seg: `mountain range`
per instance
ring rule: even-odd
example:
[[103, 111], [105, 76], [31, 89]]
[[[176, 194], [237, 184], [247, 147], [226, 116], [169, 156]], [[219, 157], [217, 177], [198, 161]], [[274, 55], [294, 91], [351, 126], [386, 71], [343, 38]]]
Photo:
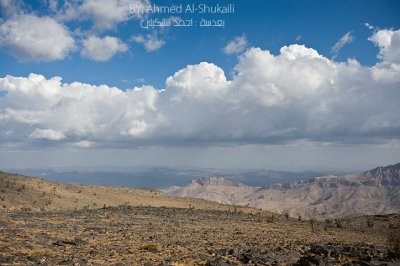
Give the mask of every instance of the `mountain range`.
[[281, 213], [286, 213], [294, 217], [300, 216], [306, 218], [350, 217], [352, 216], [400, 213], [400, 163], [391, 166], [380, 167], [361, 173], [342, 176], [336, 176], [332, 175], [285, 183], [270, 184], [263, 187], [250, 186], [239, 182], [235, 182], [222, 177], [208, 176], [193, 181], [189, 184], [179, 187], [175, 186], [164, 190], [171, 197], [186, 197], [199, 198], [226, 204], [230, 204], [253, 207], [265, 210]]
[[139, 188], [154, 188], [161, 189], [175, 185], [182, 186], [192, 181], [190, 180], [201, 178], [207, 175], [216, 176], [229, 176], [230, 180], [238, 181], [253, 186], [260, 187], [267, 184], [282, 183], [330, 174], [334, 174], [338, 175], [342, 172], [322, 171], [303, 171], [299, 172], [264, 169], [220, 169], [185, 166], [172, 168], [166, 167], [144, 167], [126, 168], [98, 167], [94, 168], [54, 169], [17, 168], [1, 169], [1, 171], [29, 176], [36, 176], [44, 178], [48, 180], [71, 184], [105, 185], [110, 186], [123, 186]]

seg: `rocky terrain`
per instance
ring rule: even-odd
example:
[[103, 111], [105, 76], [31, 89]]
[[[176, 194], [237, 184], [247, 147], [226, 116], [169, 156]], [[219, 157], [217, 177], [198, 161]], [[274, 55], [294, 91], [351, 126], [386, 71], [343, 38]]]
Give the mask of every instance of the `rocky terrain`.
[[29, 212], [14, 211], [2, 212], [0, 219], [0, 265], [167, 265], [347, 265], [399, 265], [398, 240], [390, 240], [389, 236], [398, 233], [399, 215], [371, 217], [362, 217], [348, 220], [304, 221], [263, 212], [245, 213], [241, 211], [203, 210], [194, 208], [155, 207], [133, 206], [125, 205], [90, 210]]
[[173, 187], [164, 191], [169, 195], [175, 197], [188, 197], [205, 199], [222, 203], [253, 207], [274, 212], [287, 213], [293, 217], [300, 216], [310, 218], [344, 217], [353, 216], [400, 213], [400, 163], [392, 166], [380, 167], [363, 173], [338, 177], [334, 176], [317, 177], [302, 181], [270, 185], [260, 188], [248, 186], [235, 182], [231, 182], [220, 177], [206, 177], [202, 179], [192, 181], [192, 183], [182, 187]]
[[[200, 199], [168, 197], [161, 191], [118, 187], [71, 185], [50, 182], [42, 179], [10, 174], [0, 173], [1, 204], [0, 215], [0, 265], [167, 265], [212, 265], [216, 266], [241, 265], [400, 265], [400, 216], [396, 214], [375, 216], [366, 216], [345, 219], [305, 220], [300, 217], [294, 218], [253, 208], [226, 205]], [[220, 179], [206, 178], [203, 185], [236, 186], [237, 192], [248, 191], [248, 187], [241, 184]]]

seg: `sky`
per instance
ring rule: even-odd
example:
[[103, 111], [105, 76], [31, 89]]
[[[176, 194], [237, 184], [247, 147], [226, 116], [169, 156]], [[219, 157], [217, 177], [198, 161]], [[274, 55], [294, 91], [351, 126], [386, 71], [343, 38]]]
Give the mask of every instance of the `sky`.
[[259, 168], [282, 170], [366, 170], [376, 166], [397, 163], [400, 159], [400, 0], [339, 1], [213, 0], [208, 1], [170, 0], [38, 0], [34, 1], [0, 0], [0, 168], [113, 167], [160, 166], [176, 167], [181, 166], [252, 169]]

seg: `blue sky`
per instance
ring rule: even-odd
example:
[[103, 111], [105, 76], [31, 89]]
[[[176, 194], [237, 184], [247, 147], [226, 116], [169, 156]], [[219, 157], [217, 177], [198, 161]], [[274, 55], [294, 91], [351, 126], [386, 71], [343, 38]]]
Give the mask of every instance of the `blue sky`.
[[[22, 1], [0, 0], [0, 167], [71, 167], [83, 164], [121, 166], [143, 165], [266, 168], [289, 170], [306, 169], [360, 169], [397, 162], [400, 157], [400, 111], [397, 100], [400, 96], [400, 1], [389, 0], [373, 1], [282, 1], [212, 0], [208, 1], [94, 0], [59, 1], [55, 0]], [[170, 14], [129, 14], [130, 5], [171, 7], [179, 4], [216, 6], [235, 5], [234, 14]], [[157, 27], [143, 30], [139, 23], [153, 19], [192, 19], [195, 25], [188, 27]], [[198, 27], [201, 19], [224, 21], [225, 27]], [[287, 160], [295, 162], [288, 166]]]
[[[226, 27], [222, 29], [204, 29], [193, 27], [188, 29], [174, 28], [158, 35], [167, 43], [155, 52], [148, 52], [140, 45], [129, 41], [131, 36], [137, 34], [148, 34], [153, 31], [139, 28], [139, 20], [127, 20], [108, 30], [103, 31], [99, 34], [117, 36], [129, 45], [129, 51], [117, 55], [106, 62], [97, 62], [80, 56], [79, 51], [72, 52], [64, 59], [51, 62], [19, 62], [4, 48], [0, 50], [0, 75], [26, 75], [32, 72], [42, 74], [47, 77], [62, 76], [65, 82], [79, 81], [97, 85], [104, 84], [121, 88], [130, 88], [139, 84], [142, 78], [146, 83], [162, 88], [167, 77], [189, 64], [196, 64], [203, 61], [212, 62], [220, 66], [229, 74], [237, 62], [236, 55], [226, 55], [220, 51], [227, 42], [237, 36], [246, 34], [249, 46], [259, 47], [277, 54], [282, 46], [297, 43], [311, 47], [327, 57], [332, 57], [331, 48], [345, 33], [351, 31], [355, 39], [341, 50], [336, 60], [341, 61], [353, 58], [366, 65], [373, 65], [376, 61], [377, 47], [367, 40], [372, 33], [363, 23], [368, 23], [379, 28], [399, 28], [400, 21], [399, 17], [400, 1], [318, 1], [312, 0], [296, 1], [179, 1], [179, 3], [187, 4], [196, 3], [219, 4], [233, 3], [235, 7], [235, 14], [213, 16], [226, 19]], [[39, 0], [35, 1], [25, 1], [24, 12], [31, 12], [42, 15], [53, 15], [48, 9], [46, 1]], [[71, 31], [81, 28], [88, 30], [94, 25], [89, 21], [65, 21]], [[166, 6], [176, 4], [176, 1], [153, 1], [152, 3], [161, 4]], [[196, 13], [187, 16], [198, 20], [205, 15]], [[152, 17], [165, 18], [169, 15], [154, 14]]]

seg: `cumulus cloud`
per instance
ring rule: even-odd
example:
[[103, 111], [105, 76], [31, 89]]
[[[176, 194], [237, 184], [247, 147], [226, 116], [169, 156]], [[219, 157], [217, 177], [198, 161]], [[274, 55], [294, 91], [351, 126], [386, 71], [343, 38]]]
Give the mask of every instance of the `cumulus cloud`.
[[228, 42], [226, 46], [222, 49], [223, 53], [228, 54], [226, 55], [238, 54], [242, 52], [246, 49], [248, 41], [247, 40], [246, 36], [243, 34], [242, 36], [238, 36], [233, 39], [232, 41]]
[[0, 45], [7, 46], [17, 58], [21, 60], [29, 60], [46, 61], [59, 60], [65, 58], [70, 51], [74, 48], [74, 40], [67, 29], [61, 24], [52, 18], [48, 17], [40, 17], [33, 15], [18, 15], [20, 16], [15, 16], [0, 25]]
[[69, 20], [84, 19], [92, 21], [94, 28], [101, 30], [105, 30], [114, 28], [117, 25], [132, 18], [140, 18], [140, 13], [130, 14], [130, 5], [141, 6], [147, 6], [150, 2], [147, 0], [84, 0], [80, 1], [66, 2], [63, 7], [59, 12], [58, 18], [65, 20]]
[[166, 85], [169, 92], [174, 92], [174, 99], [181, 95], [197, 98], [197, 96], [202, 97], [214, 97], [221, 92], [225, 91], [228, 84], [223, 70], [214, 64], [203, 62], [197, 65], [190, 65], [183, 69], [177, 72], [166, 80]]
[[86, 57], [95, 61], [107, 61], [113, 57], [116, 54], [120, 52], [125, 52], [128, 50], [128, 46], [119, 39], [115, 37], [107, 36], [100, 38], [95, 36], [91, 36], [83, 41], [83, 46], [82, 55]]
[[83, 141], [80, 141], [72, 143], [72, 147], [79, 148], [89, 148], [93, 146], [94, 145], [93, 142], [85, 140], [81, 140]]
[[61, 132], [56, 130], [50, 129], [44, 129], [44, 130], [36, 128], [29, 136], [29, 138], [34, 139], [44, 139], [58, 141], [56, 140], [61, 140], [65, 138], [65, 135]]
[[132, 36], [131, 39], [134, 42], [141, 44], [143, 44], [144, 47], [147, 52], [151, 52], [155, 51], [159, 49], [163, 46], [165, 45], [165, 41], [158, 38], [159, 37], [155, 34], [150, 34], [144, 35], [140, 34], [138, 35]]
[[375, 32], [369, 39], [371, 41], [379, 48], [379, 52], [378, 57], [381, 61], [373, 67], [372, 72], [374, 80], [387, 84], [396, 84], [400, 82], [400, 75], [398, 74], [400, 69], [400, 30], [392, 30], [384, 29]]
[[337, 42], [335, 44], [331, 49], [331, 54], [332, 52], [334, 56], [332, 57], [336, 58], [340, 51], [344, 46], [345, 45], [352, 42], [354, 40], [354, 36], [353, 36], [351, 31], [348, 32], [340, 38], [341, 39]]
[[400, 30], [392, 30], [384, 29], [376, 32], [369, 38], [373, 43], [379, 47], [380, 51], [378, 57], [385, 62], [389, 63], [393, 63], [400, 64]]
[[[35, 129], [49, 128], [60, 133], [76, 142], [89, 139], [114, 141], [127, 139], [148, 133], [151, 129], [151, 124], [154, 120], [153, 115], [156, 109], [155, 101], [158, 93], [153, 87], [145, 87], [124, 91], [109, 86], [94, 86], [77, 82], [66, 84], [62, 83], [59, 77], [48, 79], [40, 75], [32, 74], [27, 77], [18, 77], [8, 76], [0, 79], [0, 89], [7, 91], [7, 96], [0, 101], [0, 114], [1, 128], [0, 139], [5, 136], [2, 129], [11, 130], [16, 133], [10, 137], [24, 136], [28, 138]], [[30, 138], [36, 139], [42, 131], [37, 131]]]
[[377, 42], [382, 60], [373, 67], [364, 66], [353, 59], [343, 62], [336, 62], [321, 55], [315, 50], [302, 45], [291, 45], [282, 47], [277, 55], [259, 48], [250, 48], [240, 56], [232, 78], [228, 79], [222, 69], [214, 64], [204, 62], [181, 69], [167, 79], [164, 90], [157, 90], [150, 86], [137, 87], [126, 91], [114, 87], [89, 85], [77, 82], [63, 84], [60, 77], [46, 78], [40, 75], [31, 74], [27, 77], [6, 76], [0, 79], [0, 90], [7, 92], [0, 100], [0, 140], [11, 142], [40, 139], [71, 143], [75, 147], [95, 146], [99, 143], [131, 145], [176, 144], [199, 143], [203, 144], [220, 143], [289, 143], [298, 141], [329, 143], [372, 143], [399, 138], [400, 127], [399, 86], [400, 67], [387, 55], [399, 48], [395, 40], [396, 30], [383, 36], [389, 36], [389, 40], [382, 37], [371, 37], [372, 41]]

